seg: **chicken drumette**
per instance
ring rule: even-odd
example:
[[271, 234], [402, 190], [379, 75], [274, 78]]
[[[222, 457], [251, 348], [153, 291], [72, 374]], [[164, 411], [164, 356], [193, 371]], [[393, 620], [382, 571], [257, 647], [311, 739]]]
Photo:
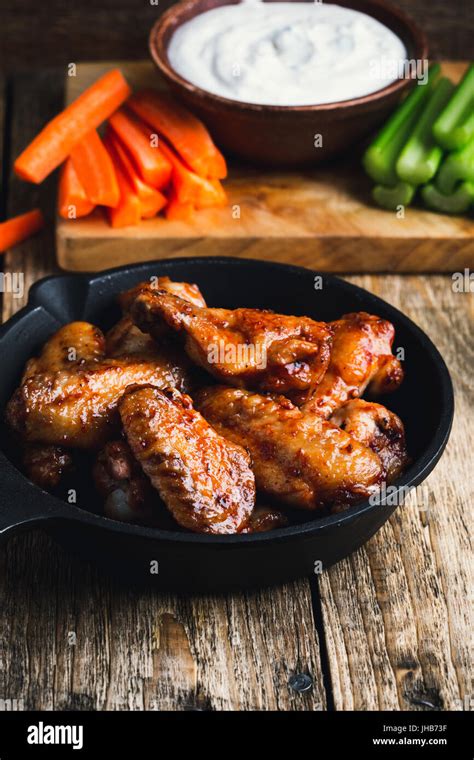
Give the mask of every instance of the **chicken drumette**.
[[255, 497], [255, 484], [248, 454], [243, 448], [219, 435], [193, 407], [191, 398], [172, 388], [161, 390], [155, 387], [147, 386], [127, 391], [120, 401], [119, 408], [125, 434], [133, 453], [179, 525], [196, 532], [223, 534], [239, 532], [246, 527], [253, 509]]
[[406, 447], [404, 425], [398, 416], [380, 404], [366, 401], [362, 399], [355, 399], [348, 402], [335, 411], [329, 421], [338, 426], [356, 440], [375, 451], [380, 458], [385, 469], [387, 482], [392, 482], [403, 470], [409, 461]]
[[400, 362], [392, 353], [392, 345], [394, 338], [394, 327], [390, 322], [364, 312], [359, 312], [346, 315], [330, 324], [334, 333], [328, 369], [322, 380], [302, 408], [318, 413], [327, 418], [339, 407], [350, 399], [360, 397], [365, 390], [374, 395], [380, 395], [397, 389], [403, 380], [403, 372]]
[[160, 387], [178, 386], [183, 387], [183, 375], [180, 369], [167, 361], [146, 361], [131, 356], [120, 359], [106, 359], [77, 368], [37, 374], [27, 379], [14, 394], [7, 407], [7, 419], [12, 429], [26, 442], [36, 442], [88, 449], [99, 448], [116, 433], [119, 420], [116, 411], [119, 399], [130, 385], [150, 383]]
[[283, 393], [291, 397], [313, 389], [321, 380], [328, 366], [332, 331], [326, 324], [304, 317], [293, 317], [260, 310], [243, 308], [234, 310], [199, 307], [162, 290], [141, 291], [130, 307], [131, 318], [143, 330], [155, 336], [162, 334], [164, 324], [182, 336], [186, 351], [192, 360], [219, 380], [233, 386], [253, 388], [265, 391]]
[[[37, 374], [62, 370], [80, 366], [86, 362], [97, 360], [103, 357], [105, 348], [105, 340], [102, 331], [88, 322], [76, 321], [63, 326], [46, 342], [39, 356], [31, 359], [27, 362], [21, 383], [22, 385], [30, 378]], [[46, 490], [53, 490], [58, 487], [64, 474], [73, 467], [73, 457], [64, 447], [52, 444], [22, 442], [22, 459], [24, 471], [35, 484]]]
[[326, 505], [351, 504], [368, 497], [380, 487], [385, 475], [382, 463], [377, 454], [316, 413], [304, 413], [283, 396], [265, 396], [238, 389], [215, 386], [199, 391], [195, 398], [197, 407], [218, 432], [250, 451], [257, 488], [273, 500], [301, 509], [314, 510]]
[[127, 313], [139, 294], [152, 292], [163, 291], [176, 296], [196, 306], [205, 308], [207, 304], [198, 286], [192, 283], [172, 281], [168, 276], [152, 278], [150, 280], [141, 282], [132, 288], [120, 294], [118, 299], [124, 313]]

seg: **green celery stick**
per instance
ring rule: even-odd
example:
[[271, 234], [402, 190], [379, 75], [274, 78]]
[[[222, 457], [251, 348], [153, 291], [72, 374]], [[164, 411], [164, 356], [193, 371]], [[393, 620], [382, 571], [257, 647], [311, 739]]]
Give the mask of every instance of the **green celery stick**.
[[435, 179], [435, 183], [442, 194], [449, 195], [455, 191], [457, 183], [463, 180], [474, 181], [474, 135], [465, 147], [449, 154], [445, 157], [440, 167]]
[[438, 143], [447, 150], [455, 150], [463, 147], [474, 134], [474, 64], [471, 64], [461, 81], [457, 86], [451, 98], [442, 112], [437, 118], [433, 126], [433, 133]]
[[442, 158], [442, 150], [436, 143], [432, 134], [432, 128], [433, 122], [444, 107], [455, 87], [448, 78], [441, 78], [436, 84], [425, 107], [412, 132], [401, 152], [396, 163], [396, 171], [399, 179], [414, 185], [424, 184], [430, 181], [435, 174]]
[[383, 127], [372, 143], [368, 146], [363, 158], [363, 164], [367, 173], [375, 182], [385, 185], [397, 185], [398, 179], [395, 170], [396, 160], [426, 102], [440, 71], [440, 64], [435, 64], [429, 68], [428, 81], [424, 84], [418, 83], [403, 102], [395, 111]]
[[376, 185], [372, 191], [372, 196], [377, 205], [388, 210], [396, 211], [401, 206], [408, 206], [412, 201], [416, 188], [408, 183], [400, 182], [393, 187], [389, 187], [381, 185]]
[[441, 193], [433, 183], [428, 184], [421, 188], [421, 192], [422, 198], [427, 207], [436, 211], [449, 214], [460, 214], [465, 213], [474, 202], [474, 183], [470, 182], [462, 182], [453, 194], [447, 195]]

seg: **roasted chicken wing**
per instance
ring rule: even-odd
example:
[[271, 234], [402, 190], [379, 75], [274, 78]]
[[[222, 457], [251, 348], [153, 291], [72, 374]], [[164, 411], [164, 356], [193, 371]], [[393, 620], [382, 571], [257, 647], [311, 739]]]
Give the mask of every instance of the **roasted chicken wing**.
[[255, 494], [254, 477], [249, 465], [249, 456], [243, 448], [219, 435], [193, 407], [191, 398], [172, 388], [162, 390], [150, 386], [129, 390], [118, 403], [123, 426], [128, 442], [135, 456], [179, 525], [196, 532], [219, 534], [237, 533], [247, 525], [254, 506]]
[[31, 359], [27, 362], [22, 381], [39, 373], [62, 369], [67, 369], [82, 362], [101, 359], [105, 352], [105, 339], [101, 330], [90, 323], [79, 321], [67, 324], [58, 330], [45, 344], [39, 356]]
[[[101, 330], [90, 323], [79, 321], [64, 325], [46, 342], [39, 356], [31, 359], [27, 362], [21, 384], [36, 374], [81, 366], [84, 362], [98, 360], [103, 357], [105, 349], [105, 339]], [[64, 474], [72, 469], [73, 463], [71, 453], [61, 446], [48, 444], [23, 442], [22, 462], [25, 473], [38, 486], [46, 490], [53, 490], [58, 487]]]
[[332, 331], [323, 323], [304, 317], [292, 317], [254, 309], [214, 309], [198, 307], [168, 293], [159, 290], [140, 293], [130, 308], [132, 318], [141, 329], [153, 335], [161, 334], [163, 323], [182, 336], [186, 350], [191, 359], [219, 380], [233, 386], [255, 388], [266, 391], [280, 392], [290, 396], [306, 392], [320, 382], [328, 366]]
[[385, 469], [387, 482], [391, 483], [401, 473], [408, 463], [408, 458], [405, 440], [405, 433], [403, 424], [398, 416], [378, 403], [368, 402], [361, 399], [355, 399], [348, 402], [334, 412], [330, 419], [332, 423], [338, 426], [356, 440], [375, 451], [379, 456]]
[[222, 435], [248, 449], [251, 455], [257, 488], [273, 500], [301, 509], [314, 510], [326, 505], [351, 504], [369, 496], [379, 488], [384, 476], [384, 468], [377, 454], [316, 413], [304, 413], [285, 397], [265, 396], [238, 389], [216, 386], [199, 391], [195, 398], [197, 407], [208, 421]]
[[39, 442], [83, 449], [100, 447], [114, 435], [118, 425], [117, 402], [128, 386], [138, 384], [151, 383], [159, 387], [184, 386], [182, 370], [166, 359], [162, 362], [143, 361], [138, 358], [126, 357], [122, 359], [109, 359], [66, 370], [40, 373], [28, 378], [14, 394], [7, 407], [7, 419], [12, 429], [26, 442]]
[[198, 307], [206, 307], [206, 302], [198, 286], [192, 283], [172, 281], [169, 277], [164, 276], [142, 282], [125, 292], [119, 295], [119, 302], [124, 312], [127, 313], [139, 294], [161, 290], [176, 296]]
[[308, 399], [303, 408], [318, 413], [327, 418], [339, 407], [350, 399], [359, 397], [366, 390], [375, 395], [391, 392], [399, 387], [403, 379], [403, 372], [400, 362], [392, 353], [392, 345], [394, 337], [394, 327], [390, 322], [364, 312], [346, 314], [341, 319], [331, 323], [334, 335], [328, 369], [312, 396]]

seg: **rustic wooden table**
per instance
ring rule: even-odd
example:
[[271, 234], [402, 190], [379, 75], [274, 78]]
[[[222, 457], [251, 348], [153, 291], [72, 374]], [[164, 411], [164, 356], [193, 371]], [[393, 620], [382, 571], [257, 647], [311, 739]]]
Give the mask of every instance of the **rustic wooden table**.
[[[470, 607], [473, 598], [467, 514], [473, 498], [469, 415], [473, 405], [473, 294], [453, 292], [451, 276], [366, 276], [348, 277], [402, 309], [430, 335], [447, 361], [455, 385], [457, 410], [452, 436], [443, 458], [427, 481], [364, 548], [318, 577], [266, 590], [225, 596], [178, 597], [126, 586], [103, 576], [93, 566], [75, 563], [39, 531], [13, 537], [0, 552], [0, 698], [18, 699], [25, 709], [101, 709], [374, 710], [472, 710], [473, 690], [470, 666]], [[0, 120], [3, 154], [3, 214], [14, 215], [39, 204], [53, 215], [55, 179], [38, 188], [21, 183], [11, 175], [11, 160], [52, 114], [62, 106], [63, 71], [16, 76], [6, 89], [1, 81]], [[55, 270], [52, 224], [47, 231], [5, 255], [5, 271], [24, 272], [26, 286]], [[3, 320], [8, 319], [26, 300], [3, 294]]]

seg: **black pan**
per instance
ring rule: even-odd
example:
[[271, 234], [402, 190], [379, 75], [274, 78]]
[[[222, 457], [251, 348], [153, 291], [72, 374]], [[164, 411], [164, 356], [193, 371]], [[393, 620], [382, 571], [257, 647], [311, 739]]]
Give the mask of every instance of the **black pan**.
[[234, 308], [241, 306], [263, 308], [330, 321], [347, 312], [364, 310], [390, 320], [396, 327], [395, 347], [404, 348], [406, 377], [401, 389], [381, 402], [400, 415], [405, 424], [412, 464], [380, 504], [361, 503], [347, 512], [299, 523], [275, 531], [246, 536], [210, 536], [148, 528], [113, 521], [102, 516], [92, 497], [80, 492], [77, 506], [46, 493], [28, 481], [15, 466], [10, 437], [3, 422], [0, 446], [0, 537], [31, 526], [42, 526], [69, 551], [99, 562], [110, 571], [142, 578], [161, 590], [206, 591], [249, 587], [280, 582], [312, 573], [320, 566], [327, 567], [353, 552], [373, 535], [402, 501], [408, 489], [423, 481], [438, 462], [449, 438], [454, 408], [452, 383], [444, 360], [428, 337], [406, 316], [377, 297], [338, 278], [302, 268], [254, 260], [206, 257], [173, 259], [120, 268], [97, 274], [63, 275], [46, 278], [32, 286], [27, 306], [0, 328], [1, 375], [0, 382], [1, 414], [19, 380], [24, 364], [60, 326], [73, 320], [88, 320], [107, 330], [120, 316], [114, 297], [120, 292], [153, 275], [167, 275], [175, 280], [196, 282], [210, 305]]

